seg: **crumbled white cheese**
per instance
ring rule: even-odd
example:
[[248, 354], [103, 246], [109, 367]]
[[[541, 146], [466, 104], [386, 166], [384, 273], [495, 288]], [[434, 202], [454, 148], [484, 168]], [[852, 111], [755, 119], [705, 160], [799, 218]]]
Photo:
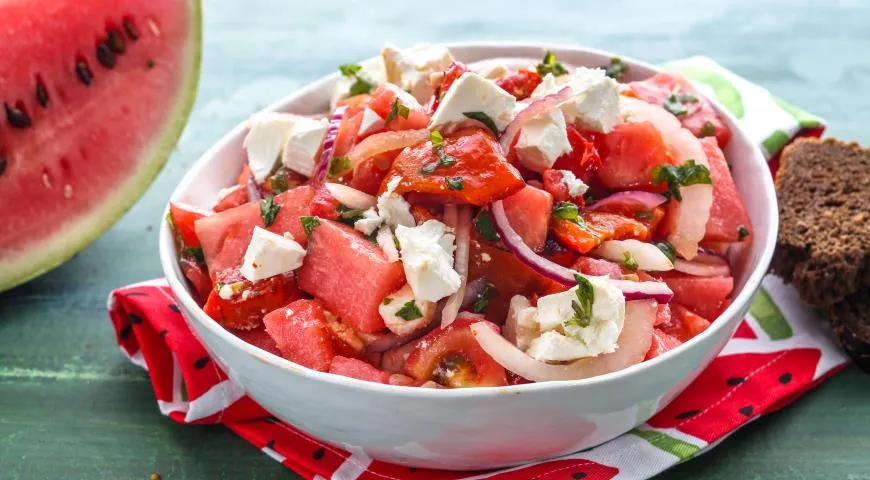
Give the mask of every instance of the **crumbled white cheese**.
[[435, 93], [429, 79], [430, 73], [445, 71], [454, 60], [452, 55], [446, 47], [426, 44], [418, 45], [404, 50], [387, 43], [382, 50], [382, 57], [385, 68], [387, 81], [399, 86], [416, 98], [418, 102], [425, 103]]
[[416, 298], [434, 302], [454, 293], [459, 289], [461, 282], [460, 276], [453, 268], [453, 250], [454, 235], [445, 232], [445, 225], [438, 220], [429, 220], [419, 226], [411, 228], [400, 225], [396, 228], [396, 236], [399, 240], [401, 256], [406, 278]]
[[373, 110], [368, 107], [364, 107], [363, 114], [358, 132], [358, 136], [362, 137], [382, 128], [385, 124], [385, 119]]
[[374, 208], [369, 208], [363, 212], [362, 217], [354, 222], [354, 228], [365, 235], [371, 235], [374, 231], [378, 229], [383, 222], [383, 220], [376, 212]]
[[412, 227], [416, 224], [413, 216], [410, 211], [410, 204], [400, 195], [394, 192], [402, 178], [398, 176], [394, 176], [388, 181], [386, 190], [377, 198], [377, 205], [378, 213], [385, 223], [392, 226], [401, 225], [408, 227]]
[[[436, 303], [415, 298], [414, 294], [410, 286], [406, 285], [386, 297], [379, 306], [379, 312], [389, 330], [395, 334], [401, 336], [409, 335], [419, 329], [424, 327], [430, 323], [435, 312]], [[410, 301], [416, 306], [422, 316], [418, 318], [411, 318], [410, 311], [413, 307], [409, 305]], [[409, 320], [398, 315], [399, 311], [406, 307], [404, 314]]]
[[562, 183], [567, 187], [569, 195], [572, 198], [584, 195], [587, 191], [589, 187], [582, 180], [577, 178], [572, 171], [566, 170], [558, 170], [562, 175]]
[[558, 77], [548, 74], [543, 78], [541, 83], [531, 95], [531, 99], [538, 99], [557, 92], [566, 85], [570, 86], [573, 91], [572, 98], [561, 105], [561, 109], [567, 121], [572, 124], [577, 123], [590, 130], [606, 133], [610, 131], [618, 121], [619, 115], [619, 84], [611, 78], [607, 77], [602, 69], [594, 69], [582, 67], [576, 69], [568, 75]]
[[509, 69], [502, 64], [492, 64], [484, 67], [477, 72], [480, 76], [486, 79], [491, 80], [496, 80], [509, 73]]
[[282, 150], [292, 133], [294, 125], [298, 117], [292, 114], [272, 112], [263, 112], [251, 116], [248, 122], [249, 129], [244, 140], [243, 145], [247, 153], [248, 163], [254, 177], [259, 182], [264, 181], [281, 155]]
[[328, 128], [328, 120], [324, 118], [320, 119], [298, 116], [295, 121], [290, 135], [283, 147], [282, 156], [282, 162], [289, 169], [308, 177], [313, 175], [319, 160], [318, 153]]
[[233, 284], [229, 283], [222, 283], [218, 291], [218, 295], [221, 299], [226, 300], [231, 300], [236, 290], [233, 288]]
[[455, 81], [446, 93], [431, 120], [429, 125], [429, 129], [437, 129], [447, 125], [468, 121], [470, 119], [463, 113], [480, 112], [488, 116], [500, 132], [511, 122], [516, 106], [516, 99], [493, 82], [482, 77], [472, 72], [466, 72]]
[[[530, 120], [523, 126], [515, 147], [520, 163], [527, 168], [534, 171], [542, 172], [546, 169], [551, 168], [558, 158], [564, 154], [571, 152], [572, 148], [567, 136], [567, 128], [564, 116], [560, 110], [555, 108]], [[518, 105], [519, 110], [524, 109], [525, 105]]]
[[277, 275], [289, 272], [300, 267], [306, 252], [296, 241], [257, 226], [254, 230], [251, 240], [245, 253], [240, 272], [249, 281], [254, 282]]

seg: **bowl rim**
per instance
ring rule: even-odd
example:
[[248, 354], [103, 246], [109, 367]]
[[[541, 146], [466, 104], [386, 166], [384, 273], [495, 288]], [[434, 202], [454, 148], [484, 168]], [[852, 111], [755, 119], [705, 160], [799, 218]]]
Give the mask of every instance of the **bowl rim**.
[[[703, 338], [714, 336], [720, 330], [729, 326], [731, 321], [713, 322], [704, 332], [664, 354], [617, 371], [594, 377], [575, 380], [561, 380], [495, 387], [479, 387], [464, 389], [434, 389], [376, 383], [310, 369], [261, 349], [230, 333], [207, 315], [189, 293], [177, 262], [175, 244], [166, 218], [169, 208], [168, 201], [161, 220], [159, 243], [159, 254], [162, 268], [173, 294], [183, 304], [186, 322], [196, 322], [238, 350], [288, 374], [303, 376], [310, 380], [329, 383], [335, 387], [366, 390], [373, 394], [386, 394], [420, 398], [489, 397], [506, 394], [518, 394], [598, 385], [638, 376], [698, 345]], [[761, 284], [772, 258], [778, 231], [778, 211], [772, 175], [763, 175], [763, 200], [769, 220], [767, 237], [753, 236], [763, 243], [758, 263], [731, 304], [719, 315], [718, 320], [728, 320], [738, 316], [738, 312], [750, 301]], [[464, 41], [438, 43], [449, 48], [468, 49], [495, 49], [502, 50], [540, 48], [542, 52], [546, 50], [559, 50], [620, 58], [630, 66], [638, 66], [658, 73], [664, 69], [642, 61], [596, 48], [548, 42], [506, 41]], [[246, 127], [243, 120], [224, 135], [193, 163], [171, 194], [170, 201], [178, 199], [196, 179], [195, 173], [203, 169]], [[340, 75], [336, 71], [307, 84], [266, 107], [263, 111], [279, 110], [287, 104], [321, 89]], [[719, 114], [725, 116], [741, 135], [737, 135], [747, 142], [753, 154], [750, 164], [766, 172], [768, 168], [760, 147], [752, 142], [732, 114], [714, 99], [710, 99]], [[501, 55], [487, 58], [505, 58]]]

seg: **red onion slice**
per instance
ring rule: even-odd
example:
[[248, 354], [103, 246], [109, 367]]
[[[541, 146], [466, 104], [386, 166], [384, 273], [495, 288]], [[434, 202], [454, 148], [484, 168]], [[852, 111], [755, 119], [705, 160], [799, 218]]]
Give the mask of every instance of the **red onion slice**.
[[322, 183], [326, 177], [326, 174], [334, 153], [335, 141], [339, 131], [342, 122], [348, 109], [347, 105], [337, 107], [331, 116], [322, 146], [322, 151], [314, 178], [317, 184]]
[[617, 262], [624, 262], [627, 253], [635, 260], [639, 269], [645, 271], [668, 271], [674, 269], [674, 265], [670, 260], [659, 248], [652, 244], [642, 242], [632, 239], [626, 240], [610, 240], [602, 242], [599, 246], [590, 252], [591, 256], [598, 257]]
[[680, 272], [695, 276], [707, 277], [726, 276], [730, 276], [730, 266], [726, 260], [718, 256], [707, 253], [700, 250], [692, 261], [687, 261], [679, 258], [674, 261], [674, 269]]
[[649, 299], [653, 299], [662, 304], [670, 302], [674, 295], [672, 290], [663, 282], [651, 281], [637, 282], [626, 280], [614, 280], [609, 280], [622, 291], [626, 301], [631, 301]]
[[471, 308], [476, 301], [478, 296], [483, 290], [488, 282], [487, 277], [480, 277], [466, 284], [465, 293], [459, 310]]
[[651, 210], [661, 205], [666, 202], [666, 198], [656, 193], [641, 191], [623, 191], [612, 194], [586, 206], [587, 210], [594, 211], [602, 210], [606, 211], [610, 208], [619, 207], [626, 207], [633, 210]]
[[251, 176], [248, 177], [246, 184], [246, 188], [248, 196], [248, 202], [253, 202], [260, 201], [263, 197], [262, 192], [260, 188], [257, 184], [252, 174]]
[[560, 365], [544, 363], [534, 359], [523, 352], [499, 334], [481, 323], [471, 325], [471, 331], [481, 348], [498, 363], [508, 370], [526, 379], [538, 382], [543, 381], [576, 380], [606, 374], [626, 368], [642, 361], [650, 347], [657, 308], [655, 302], [649, 300], [626, 302], [625, 317], [623, 328], [618, 338], [618, 348], [615, 352]]
[[518, 113], [505, 129], [499, 140], [502, 150], [507, 155], [515, 138], [526, 123], [538, 116], [545, 113], [571, 98], [573, 93], [571, 88], [566, 86], [557, 92], [543, 97], [533, 102], [527, 107]]
[[468, 274], [468, 265], [470, 249], [471, 208], [468, 204], [457, 207], [453, 205], [447, 205], [445, 208], [445, 219], [447, 216], [447, 209], [456, 209], [456, 223], [454, 229], [456, 240], [456, 249], [454, 255], [454, 268], [461, 278], [460, 288], [447, 299], [442, 314], [441, 326], [445, 327], [451, 324], [455, 319], [458, 314], [465, 295], [466, 285]]
[[413, 130], [389, 131], [376, 134], [367, 137], [354, 147], [349, 153], [349, 157], [351, 165], [354, 169], [363, 161], [375, 155], [382, 153], [407, 147], [413, 147], [428, 140], [430, 135], [427, 129]]

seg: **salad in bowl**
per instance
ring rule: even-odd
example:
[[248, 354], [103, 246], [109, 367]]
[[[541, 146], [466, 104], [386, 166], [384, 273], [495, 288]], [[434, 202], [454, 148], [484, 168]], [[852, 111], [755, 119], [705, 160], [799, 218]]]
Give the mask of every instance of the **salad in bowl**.
[[340, 65], [327, 112], [306, 115], [271, 111], [252, 115], [245, 128], [236, 183], [220, 191], [210, 210], [174, 201], [168, 210], [181, 270], [205, 313], [217, 324], [248, 343], [309, 369], [390, 385], [427, 388], [492, 387], [557, 380], [578, 380], [615, 372], [664, 354], [706, 330], [731, 303], [734, 284], [728, 252], [750, 241], [754, 230], [723, 152], [732, 137], [731, 128], [713, 104], [680, 74], [662, 72], [641, 80], [628, 81], [632, 66], [615, 56], [598, 65], [574, 66], [547, 49], [538, 60], [497, 59], [468, 63], [456, 59], [449, 48], [429, 44], [402, 50], [387, 44], [380, 57], [362, 63]]

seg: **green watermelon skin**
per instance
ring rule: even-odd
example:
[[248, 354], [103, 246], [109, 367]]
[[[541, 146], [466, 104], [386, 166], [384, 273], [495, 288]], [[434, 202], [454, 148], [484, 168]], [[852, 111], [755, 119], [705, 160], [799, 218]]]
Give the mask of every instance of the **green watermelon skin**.
[[0, 154], [3, 166], [0, 180], [0, 292], [55, 268], [92, 242], [124, 214], [145, 191], [169, 157], [185, 125], [195, 99], [201, 52], [201, 16], [199, 0], [87, 0], [35, 0], [26, 2], [1, 2], [0, 12], [0, 100], [14, 109], [14, 115], [0, 115]]

